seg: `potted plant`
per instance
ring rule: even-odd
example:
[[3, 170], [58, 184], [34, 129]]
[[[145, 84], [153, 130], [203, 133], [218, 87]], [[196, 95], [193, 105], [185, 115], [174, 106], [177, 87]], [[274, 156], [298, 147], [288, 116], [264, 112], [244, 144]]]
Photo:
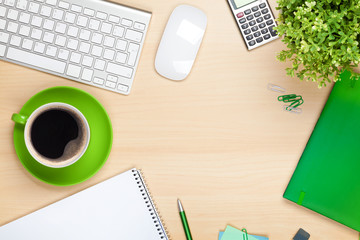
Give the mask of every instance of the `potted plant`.
[[360, 50], [359, 46], [360, 38], [360, 0], [323, 0], [319, 1], [289, 0], [279, 0], [277, 9], [280, 11], [277, 30], [279, 35], [283, 37], [283, 42], [287, 45], [287, 49], [280, 52], [277, 57], [281, 61], [291, 60], [293, 66], [286, 69], [288, 75], [292, 76], [296, 76], [302, 80], [308, 80], [317, 82], [319, 87], [326, 86], [326, 83], [339, 80], [339, 76], [342, 71], [347, 70], [351, 72], [352, 76], [358, 78], [360, 74], [354, 71], [360, 61]]

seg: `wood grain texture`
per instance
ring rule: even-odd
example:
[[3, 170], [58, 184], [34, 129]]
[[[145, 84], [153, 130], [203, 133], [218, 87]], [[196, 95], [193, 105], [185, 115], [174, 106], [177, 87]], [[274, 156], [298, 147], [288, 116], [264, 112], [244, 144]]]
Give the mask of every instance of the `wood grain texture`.
[[[283, 240], [291, 239], [300, 226], [311, 234], [311, 239], [341, 240], [358, 240], [357, 232], [282, 198], [283, 193], [325, 103], [331, 88], [318, 89], [316, 84], [287, 77], [284, 68], [290, 65], [275, 60], [276, 54], [285, 48], [280, 39], [253, 51], [247, 51], [226, 1], [152, 0], [116, 0], [124, 4], [151, 11], [153, 15], [131, 94], [127, 97], [5, 62], [0, 62], [0, 104], [0, 226], [133, 167], [141, 168], [160, 212], [173, 239], [185, 239], [176, 204], [177, 197], [182, 200], [194, 239], [217, 239], [219, 231], [229, 224], [239, 228], [246, 227], [250, 233], [266, 234], [270, 239]], [[85, 90], [97, 98], [107, 110], [112, 121], [114, 132], [113, 148], [107, 163], [94, 177], [83, 183], [68, 187], [51, 186], [32, 177], [22, 166], [15, 153], [12, 136], [13, 124], [10, 118], [12, 113], [17, 112], [30, 97], [39, 91], [54, 86], [72, 86]], [[208, 15], [208, 27], [196, 61], [190, 76], [182, 82], [173, 82], [159, 76], [154, 69], [154, 61], [158, 44], [170, 13], [178, 4], [188, 3], [201, 9]], [[288, 93], [302, 94], [304, 100], [303, 113], [298, 115], [283, 111], [281, 103], [276, 100], [278, 94], [266, 89], [269, 82], [285, 87]], [[269, 0], [272, 7], [276, 6], [275, 0]]]

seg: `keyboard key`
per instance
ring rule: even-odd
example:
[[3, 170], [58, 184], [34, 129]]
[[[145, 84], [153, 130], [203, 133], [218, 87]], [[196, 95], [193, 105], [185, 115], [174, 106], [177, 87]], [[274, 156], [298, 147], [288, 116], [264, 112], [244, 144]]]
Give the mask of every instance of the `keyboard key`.
[[255, 45], [256, 42], [253, 40], [248, 43], [250, 47], [251, 46]]
[[33, 38], [37, 40], [40, 40], [42, 35], [42, 30], [41, 30], [34, 28], [33, 27], [31, 34], [31, 38]]
[[6, 5], [12, 7], [15, 5], [15, 0], [4, 0], [4, 5]]
[[237, 18], [242, 18], [244, 15], [244, 13], [242, 12], [240, 12], [236, 14]]
[[106, 49], [105, 50], [103, 56], [104, 58], [111, 61], [113, 60], [115, 55], [115, 51], [114, 50]]
[[89, 19], [86, 17], [82, 16], [78, 16], [76, 24], [82, 27], [86, 27]]
[[256, 12], [255, 14], [254, 12], [254, 15], [256, 18], [260, 16], [262, 14], [260, 12]]
[[266, 14], [270, 11], [268, 9], [264, 9], [262, 10], [261, 11], [262, 14]]
[[105, 36], [104, 43], [104, 45], [108, 47], [113, 48], [115, 43], [115, 38], [107, 36]]
[[241, 26], [243, 30], [244, 29], [245, 29], [249, 27], [249, 25], [248, 24], [244, 24]]
[[58, 58], [61, 59], [65, 60], [66, 61], [68, 60], [70, 52], [69, 51], [64, 49], [60, 49], [58, 54]]
[[60, 7], [58, 8], [67, 9], [65, 10], [69, 9], [70, 5], [68, 2], [60, 1], [58, 5]]
[[30, 2], [28, 9], [28, 11], [32, 13], [36, 13], [37, 14], [39, 10], [40, 6], [38, 3]]
[[93, 81], [95, 83], [99, 85], [103, 85], [104, 83], [104, 79], [96, 77], [95, 77]]
[[41, 27], [43, 19], [43, 18], [37, 16], [33, 16], [32, 18], [31, 25], [38, 27]]
[[259, 27], [255, 26], [251, 28], [252, 32], [254, 32], [258, 30], [258, 28]]
[[29, 50], [32, 50], [33, 44], [34, 42], [32, 40], [28, 39], [24, 39], [22, 44], [22, 48]]
[[117, 24], [120, 22], [120, 18], [116, 16], [112, 15], [109, 16], [109, 21], [114, 23]]
[[274, 23], [273, 20], [269, 20], [267, 21], [266, 22], [267, 25], [272, 25]]
[[90, 38], [90, 31], [82, 29], [81, 28], [79, 38], [83, 40], [84, 40], [88, 41]]
[[261, 32], [262, 34], [266, 34], [268, 31], [268, 29], [264, 28], [266, 29], [262, 29]]
[[3, 57], [5, 55], [6, 47], [5, 45], [0, 44], [0, 56]]
[[133, 66], [134, 66], [136, 61], [137, 57], [140, 47], [138, 44], [130, 43], [128, 48], [129, 56], [128, 61], [128, 65]]
[[90, 46], [90, 44], [85, 42], [81, 42], [80, 44], [79, 51], [83, 53], [89, 53], [90, 51], [91, 44]]
[[135, 31], [129, 29], [126, 31], [125, 38], [126, 39], [127, 39], [131, 41], [140, 42], [141, 42], [143, 34], [143, 33]]
[[59, 21], [56, 25], [55, 30], [55, 32], [64, 34], [66, 31], [66, 24], [64, 24], [60, 22]]
[[83, 65], [88, 67], [92, 67], [92, 66], [94, 59], [93, 57], [88, 56], [84, 56], [82, 62]]
[[247, 19], [243, 18], [239, 20], [239, 23], [242, 24], [246, 22], [246, 20]]
[[262, 3], [258, 6], [261, 8], [267, 7], [266, 6], [266, 4], [264, 3]]
[[57, 0], [46, 0], [46, 4], [47, 4], [51, 5], [56, 6], [57, 2]]
[[92, 36], [91, 42], [99, 44], [101, 44], [103, 39], [103, 35], [98, 33], [94, 32]]
[[256, 6], [255, 6], [250, 9], [254, 12], [259, 10], [260, 9]]
[[92, 70], [85, 68], [84, 68], [81, 78], [83, 80], [87, 81], [91, 81], [93, 76], [93, 70]]
[[267, 20], [271, 18], [271, 16], [272, 15], [268, 14], [264, 16], [264, 19]]
[[29, 23], [30, 19], [30, 14], [22, 12], [20, 13], [19, 22], [21, 22], [27, 24]]
[[249, 21], [253, 19], [255, 17], [252, 15], [250, 15], [245, 18]]
[[266, 40], [270, 38], [270, 34], [266, 34], [265, 36], [264, 34], [264, 39]]
[[119, 84], [118, 86], [118, 90], [122, 91], [123, 92], [128, 92], [129, 87], [125, 85]]
[[92, 53], [91, 51], [92, 55], [93, 55], [97, 57], [100, 57], [102, 55], [102, 51], [103, 49], [101, 47], [94, 45], [92, 49]]
[[72, 52], [70, 58], [70, 62], [76, 63], [79, 64], [81, 59], [81, 54], [74, 52]]
[[101, 32], [108, 34], [110, 33], [112, 29], [112, 25], [108, 23], [103, 23], [101, 27]]
[[106, 71], [113, 74], [128, 78], [131, 78], [133, 71], [133, 70], [134, 69], [123, 66], [109, 62], [107, 66]]
[[10, 47], [9, 46], [6, 57], [9, 59], [13, 60], [27, 64], [44, 69], [62, 74], [64, 72], [66, 64], [63, 62], [46, 57], [31, 53], [21, 50]]
[[107, 80], [112, 82], [117, 83], [118, 79], [118, 77], [110, 75], [108, 75], [107, 78]]
[[260, 32], [255, 32], [254, 35], [254, 37], [260, 37], [261, 36]]
[[251, 22], [250, 20], [249, 25], [252, 26], [256, 25], [256, 21], [254, 20], [252, 21]]
[[75, 38], [77, 37], [79, 32], [79, 28], [78, 27], [70, 26], [69, 27], [67, 33], [67, 35], [71, 36]]
[[4, 32], [0, 32], [0, 42], [3, 43], [8, 43], [10, 35], [9, 34]]
[[145, 30], [146, 25], [142, 23], [136, 22], [135, 22], [133, 27], [134, 29], [142, 31]]
[[68, 23], [72, 23], [72, 25], [75, 21], [76, 15], [73, 13], [67, 12], [65, 15], [64, 21]]
[[45, 19], [44, 22], [43, 27], [44, 29], [52, 31], [54, 28], [54, 26], [55, 22], [51, 20], [47, 19]]
[[250, 29], [246, 29], [244, 32], [245, 35], [247, 35], [251, 33], [251, 30]]
[[12, 35], [10, 41], [10, 43], [11, 45], [19, 47], [21, 42], [21, 37], [14, 35]]
[[40, 15], [48, 17], [51, 15], [51, 9], [52, 11], [51, 7], [43, 5], [41, 8], [40, 13]]
[[57, 47], [51, 46], [49, 45], [48, 47], [47, 45], [46, 52], [45, 54], [49, 56], [55, 57], [57, 52]]
[[107, 14], [103, 12], [98, 11], [96, 14], [96, 17], [100, 19], [105, 20], [107, 18]]
[[263, 41], [263, 39], [264, 38], [260, 37], [256, 39], [256, 42], [259, 43]]
[[71, 64], [69, 64], [67, 70], [66, 74], [72, 77], [77, 78], [80, 76], [81, 68], [81, 67]]
[[267, 26], [266, 25], [265, 23], [261, 23], [260, 25], [259, 23], [259, 28], [263, 28]]
[[127, 58], [127, 54], [121, 52], [117, 52], [116, 58], [115, 61], [123, 64], [125, 63]]
[[61, 46], [64, 47], [66, 43], [66, 37], [65, 37], [58, 35], [57, 36], [55, 41], [55, 45]]
[[249, 35], [245, 38], [248, 40], [249, 40], [253, 39], [253, 35]]
[[119, 26], [115, 26], [114, 29], [113, 34], [114, 36], [123, 37], [123, 36], [125, 29], [125, 28]]
[[81, 13], [82, 11], [82, 7], [74, 4], [72, 5], [71, 6], [71, 10], [75, 12]]
[[247, 15], [251, 13], [251, 11], [252, 10], [248, 9], [244, 11], [245, 15]]
[[119, 39], [118, 41], [117, 39], [116, 49], [123, 50], [121, 51], [125, 51], [127, 46], [127, 42], [123, 40]]
[[94, 10], [87, 8], [84, 9], [84, 14], [90, 16], [94, 16], [95, 12]]
[[105, 86], [111, 88], [115, 89], [114, 88], [116, 87], [116, 83], [110, 81], [106, 81]]
[[13, 20], [17, 20], [19, 13], [18, 11], [13, 9], [9, 9], [8, 11], [7, 18]]
[[105, 61], [98, 59], [96, 59], [94, 66], [95, 69], [103, 71], [105, 67]]
[[259, 24], [260, 23], [264, 21], [265, 20], [261, 17], [256, 20]]
[[99, 30], [100, 22], [100, 21], [94, 19], [90, 19], [89, 26], [90, 29], [98, 31], [96, 30]]
[[123, 18], [121, 22], [121, 24], [125, 26], [130, 27], [132, 26], [132, 21], [128, 19], [124, 18]]
[[23, 36], [29, 36], [30, 32], [30, 27], [22, 25], [20, 27], [19, 34]]
[[78, 40], [74, 39], [72, 39], [70, 38], [67, 43], [67, 48], [74, 50], [76, 50], [78, 46], [79, 42]]
[[64, 11], [59, 9], [54, 9], [52, 16], [53, 18], [58, 20], [62, 20], [62, 19], [64, 15]]
[[35, 52], [43, 54], [45, 50], [45, 44], [38, 42], [36, 42], [34, 46], [34, 50]]
[[271, 36], [274, 36], [272, 37], [277, 36], [277, 31], [273, 29], [275, 26], [274, 24], [273, 26], [271, 26], [268, 28], [270, 32]]
[[7, 31], [14, 33], [16, 33], [18, 29], [19, 25], [19, 24], [12, 22], [8, 22]]
[[0, 30], [4, 30], [6, 26], [6, 21], [4, 19], [0, 19]]

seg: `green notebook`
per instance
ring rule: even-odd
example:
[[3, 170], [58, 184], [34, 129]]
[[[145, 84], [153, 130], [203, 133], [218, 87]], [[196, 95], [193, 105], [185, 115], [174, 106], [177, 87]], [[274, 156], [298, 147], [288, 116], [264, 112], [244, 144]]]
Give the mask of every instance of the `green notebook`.
[[345, 72], [341, 75], [342, 81], [336, 83], [332, 91], [317, 123], [296, 168], [284, 194], [284, 198], [288, 199], [296, 203], [330, 218], [358, 231], [360, 231], [360, 81], [350, 80], [350, 72]]

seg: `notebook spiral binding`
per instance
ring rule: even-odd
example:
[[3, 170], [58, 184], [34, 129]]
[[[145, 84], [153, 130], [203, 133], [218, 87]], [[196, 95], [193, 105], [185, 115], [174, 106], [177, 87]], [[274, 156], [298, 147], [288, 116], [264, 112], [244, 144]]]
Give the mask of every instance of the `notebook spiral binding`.
[[162, 218], [157, 209], [156, 205], [152, 199], [152, 197], [144, 179], [142, 175], [141, 174], [141, 170], [137, 169], [132, 169], [133, 176], [135, 177], [135, 180], [138, 185], [140, 192], [142, 195], [145, 202], [147, 208], [149, 209], [150, 215], [159, 234], [160, 239], [164, 239], [171, 240], [171, 239], [168, 232], [166, 227], [164, 226]]

